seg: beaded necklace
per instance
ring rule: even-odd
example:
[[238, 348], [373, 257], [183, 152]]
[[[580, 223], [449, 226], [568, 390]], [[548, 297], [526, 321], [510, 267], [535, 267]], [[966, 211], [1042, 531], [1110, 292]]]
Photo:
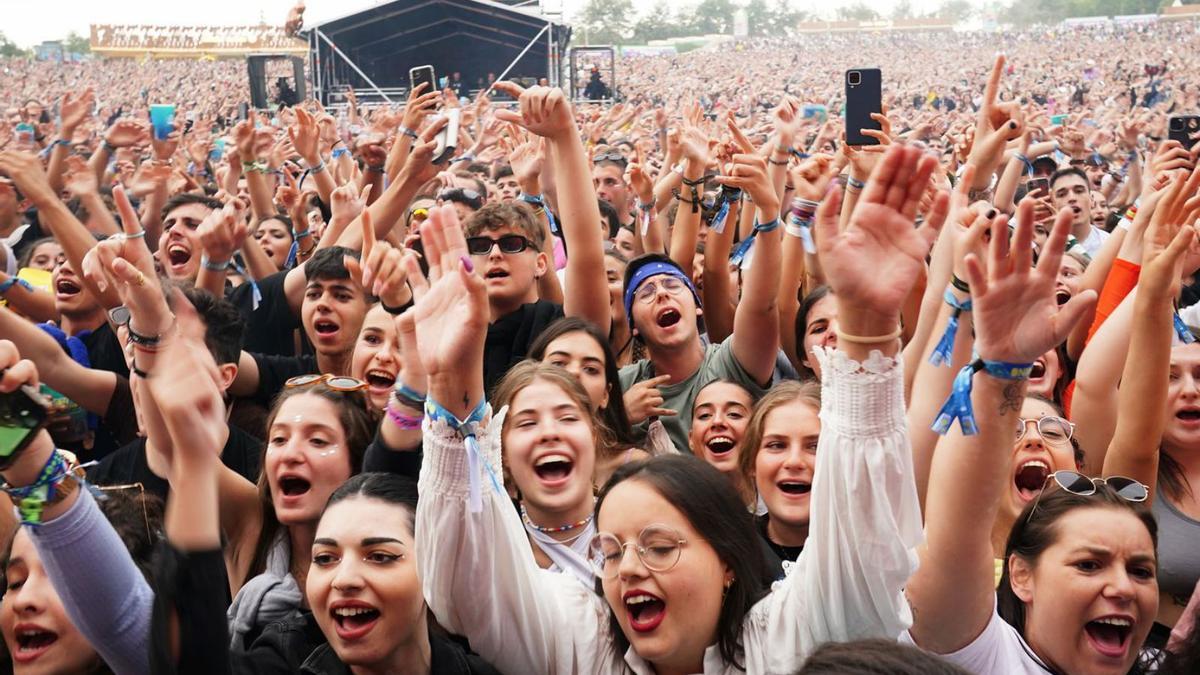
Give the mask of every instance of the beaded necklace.
[[538, 525], [532, 522], [528, 515], [524, 505], [522, 503], [520, 510], [523, 521], [531, 528], [543, 533], [551, 534], [565, 532], [587, 526], [594, 519], [594, 514], [590, 514], [586, 517], [574, 523], [560, 526], [548, 527]]

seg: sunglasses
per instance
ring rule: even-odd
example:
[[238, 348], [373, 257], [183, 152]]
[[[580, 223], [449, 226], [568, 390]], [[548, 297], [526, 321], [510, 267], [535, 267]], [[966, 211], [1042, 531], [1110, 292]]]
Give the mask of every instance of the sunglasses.
[[[1130, 502], [1139, 503], [1146, 501], [1149, 495], [1149, 487], [1134, 479], [1121, 476], [1111, 476], [1107, 478], [1093, 478], [1078, 472], [1069, 470], [1060, 470], [1049, 475], [1046, 480], [1047, 484], [1051, 479], [1062, 489], [1075, 495], [1082, 496], [1094, 495], [1100, 485], [1106, 485], [1110, 488], [1120, 497]], [[1045, 492], [1045, 483], [1043, 489], [1035, 501], [1026, 522], [1030, 519], [1036, 510], [1042, 496]]]
[[338, 376], [327, 374], [308, 374], [290, 378], [285, 383], [285, 387], [290, 388], [312, 386], [318, 383], [323, 383], [330, 389], [341, 392], [351, 392], [360, 391], [368, 387], [367, 383], [349, 376]]
[[477, 192], [473, 190], [465, 188], [452, 188], [440, 192], [436, 198], [441, 202], [455, 202], [462, 203], [476, 210], [482, 208], [483, 203], [482, 196]]
[[533, 246], [531, 241], [522, 235], [509, 234], [496, 239], [484, 236], [467, 237], [466, 241], [469, 254], [479, 256], [490, 255], [494, 246], [499, 246], [501, 252], [505, 254], [518, 254]]
[[592, 158], [593, 163], [597, 163], [605, 161], [615, 162], [625, 166], [628, 161], [624, 155], [616, 151], [608, 151], [595, 154]]

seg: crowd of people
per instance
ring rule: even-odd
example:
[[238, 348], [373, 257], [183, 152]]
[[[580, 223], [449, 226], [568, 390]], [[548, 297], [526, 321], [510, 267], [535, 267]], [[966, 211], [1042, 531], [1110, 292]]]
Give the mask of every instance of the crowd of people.
[[[247, 92], [241, 63], [105, 61], [66, 65], [0, 60], [0, 478], [14, 508], [0, 510], [0, 633], [12, 673], [597, 673], [1197, 673], [1200, 664], [1200, 364], [1200, 111], [1196, 107], [1200, 25], [1178, 24], [1000, 34], [809, 35], [617, 62], [614, 106], [572, 101], [559, 89], [497, 82], [490, 98], [416, 88], [403, 106], [328, 111], [315, 101], [238, 114]], [[880, 64], [885, 102], [862, 146], [845, 143], [843, 71]], [[457, 145], [441, 142], [451, 108], [461, 120]]]

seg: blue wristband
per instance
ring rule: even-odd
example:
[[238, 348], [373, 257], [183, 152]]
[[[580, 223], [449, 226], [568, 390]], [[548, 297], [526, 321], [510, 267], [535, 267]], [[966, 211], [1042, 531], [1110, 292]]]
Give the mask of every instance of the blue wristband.
[[1021, 380], [1028, 379], [1034, 364], [1019, 364], [995, 361], [987, 361], [977, 358], [956, 374], [950, 396], [939, 412], [931, 428], [939, 434], [946, 435], [956, 418], [964, 435], [973, 435], [979, 432], [973, 412], [971, 397], [974, 373], [984, 371], [996, 378], [1010, 380]]
[[417, 392], [403, 383], [399, 383], [394, 388], [394, 392], [398, 398], [415, 404], [422, 405], [427, 402], [427, 396]]
[[230, 266], [230, 262], [229, 260], [219, 263], [215, 263], [210, 260], [206, 254], [202, 254], [201, 259], [201, 265], [204, 269], [216, 272], [225, 272]]
[[[333, 160], [335, 160], [346, 154], [350, 151], [344, 147], [332, 149], [331, 158]], [[322, 167], [325, 165], [322, 161]]]
[[1174, 329], [1179, 340], [1184, 344], [1190, 344], [1196, 341], [1189, 328], [1183, 321], [1178, 312], [1173, 312], [1173, 319]]
[[946, 329], [931, 354], [929, 361], [933, 366], [950, 365], [952, 360], [952, 354], [958, 328], [960, 314], [965, 311], [972, 311], [972, 303], [970, 299], [960, 302], [953, 292], [948, 287], [944, 294], [944, 301], [954, 309], [948, 321]]
[[32, 292], [34, 290], [31, 284], [26, 280], [15, 277], [10, 277], [10, 278], [0, 283], [0, 296], [5, 294], [15, 285], [21, 286], [23, 288], [27, 291]]
[[477, 437], [479, 424], [487, 413], [487, 402], [485, 398], [470, 412], [466, 418], [461, 420], [431, 398], [426, 398], [425, 413], [431, 423], [440, 421], [460, 433], [463, 437], [468, 459], [468, 499], [470, 513], [479, 513], [482, 509], [482, 487], [480, 481], [481, 469], [487, 471], [493, 488], [497, 493], [504, 494], [500, 482], [491, 468], [483, 460], [479, 450]]
[[766, 223], [756, 223], [754, 226], [754, 231], [762, 233], [768, 233], [777, 229], [780, 225], [780, 220], [776, 218]]

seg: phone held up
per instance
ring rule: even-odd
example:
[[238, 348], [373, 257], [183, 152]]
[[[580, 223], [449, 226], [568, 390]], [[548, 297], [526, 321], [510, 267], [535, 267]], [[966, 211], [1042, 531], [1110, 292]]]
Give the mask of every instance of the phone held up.
[[432, 65], [425, 65], [416, 67], [410, 69], [410, 91], [415, 90], [420, 84], [424, 83], [428, 85], [421, 93], [426, 94], [437, 91], [437, 87], [434, 69]]
[[1200, 138], [1196, 138], [1200, 132], [1200, 116], [1193, 115], [1170, 116], [1168, 123], [1168, 139], [1179, 142], [1186, 149], [1190, 149]]
[[24, 385], [12, 392], [0, 394], [0, 466], [6, 465], [11, 457], [25, 448], [46, 424], [50, 405], [49, 400], [34, 386]]
[[851, 146], [870, 146], [880, 144], [877, 139], [862, 133], [862, 130], [871, 130], [882, 131], [882, 124], [872, 119], [871, 114], [882, 114], [882, 96], [881, 71], [877, 68], [848, 69], [845, 73], [845, 115], [846, 143]]

